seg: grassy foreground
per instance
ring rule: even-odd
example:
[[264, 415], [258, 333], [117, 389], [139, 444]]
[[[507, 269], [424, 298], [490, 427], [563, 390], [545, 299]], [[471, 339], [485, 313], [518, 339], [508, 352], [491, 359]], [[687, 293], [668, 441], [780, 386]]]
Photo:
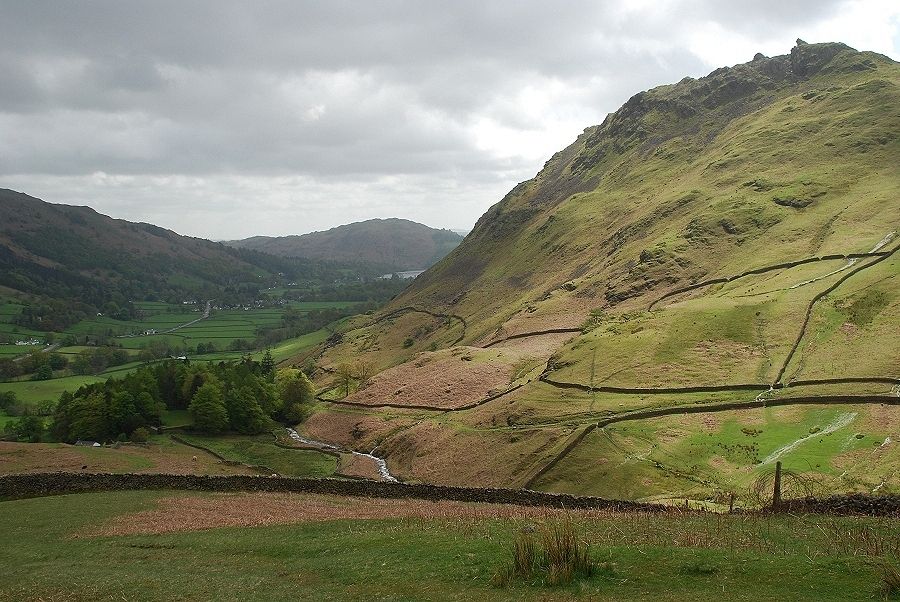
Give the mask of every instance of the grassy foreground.
[[[492, 507], [455, 506], [442, 516], [439, 503], [427, 510], [427, 517], [362, 520], [325, 520], [268, 526], [234, 527], [164, 534], [95, 536], [90, 533], [124, 515], [153, 510], [168, 498], [201, 498], [212, 503], [219, 494], [159, 492], [121, 492], [72, 495], [0, 502], [0, 566], [4, 566], [0, 600], [162, 600], [181, 599], [254, 600], [560, 600], [578, 597], [595, 600], [799, 600], [867, 600], [883, 598], [883, 565], [900, 547], [900, 525], [888, 519], [839, 519], [793, 516], [768, 517], [691, 514], [660, 516], [594, 513], [569, 515], [579, 536], [585, 540], [598, 567], [591, 577], [561, 588], [515, 581], [501, 589], [490, 584], [499, 566], [511, 560], [512, 543], [517, 533], [559, 519], [532, 512], [520, 518]], [[368, 499], [328, 498], [327, 505], [359, 507], [372, 503]]]

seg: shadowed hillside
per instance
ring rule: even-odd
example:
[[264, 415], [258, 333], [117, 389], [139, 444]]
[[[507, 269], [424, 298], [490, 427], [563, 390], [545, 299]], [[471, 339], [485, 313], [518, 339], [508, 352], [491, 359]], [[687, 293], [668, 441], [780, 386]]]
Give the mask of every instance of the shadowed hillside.
[[[253, 300], [260, 288], [267, 286], [281, 273], [288, 277], [328, 280], [338, 273], [338, 268], [325, 262], [281, 258], [249, 250], [239, 250], [202, 239], [184, 236], [153, 225], [109, 218], [88, 207], [53, 204], [10, 190], [0, 190], [0, 286], [8, 292], [24, 293], [30, 298], [60, 303], [72, 309], [71, 323], [91, 311], [105, 311], [108, 306], [124, 307], [133, 300], [159, 299], [180, 302], [185, 299]], [[55, 323], [33, 324], [45, 330], [67, 326], [65, 312], [58, 307], [47, 313], [55, 316]]]

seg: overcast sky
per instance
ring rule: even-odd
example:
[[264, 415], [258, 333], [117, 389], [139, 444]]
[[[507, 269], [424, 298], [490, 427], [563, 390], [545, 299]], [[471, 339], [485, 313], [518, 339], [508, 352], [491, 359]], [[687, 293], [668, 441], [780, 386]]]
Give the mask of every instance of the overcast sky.
[[403, 217], [438, 227], [466, 229], [518, 182], [532, 177], [547, 158], [640, 90], [749, 60], [755, 53], [786, 54], [799, 36], [809, 42], [838, 41], [900, 59], [900, 2], [875, 0], [633, 1], [336, 1], [79, 1], [0, 0], [0, 187], [12, 188], [54, 203], [85, 204], [114, 217], [150, 222], [187, 234], [218, 239], [302, 233], [375, 217]]

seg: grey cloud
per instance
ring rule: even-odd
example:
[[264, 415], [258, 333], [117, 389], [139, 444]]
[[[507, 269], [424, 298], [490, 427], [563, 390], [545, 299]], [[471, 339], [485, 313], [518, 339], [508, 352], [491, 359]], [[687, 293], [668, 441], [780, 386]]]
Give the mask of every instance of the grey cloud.
[[769, 32], [775, 33], [778, 29], [789, 25], [802, 23], [807, 25], [832, 17], [844, 6], [848, 4], [847, 0], [755, 0], [751, 2], [717, 2], [713, 1], [697, 2], [690, 7], [689, 14], [696, 19], [705, 19], [716, 22], [730, 29], [746, 33], [765, 34]]
[[[353, 219], [361, 193], [370, 195], [372, 206], [391, 204], [382, 182], [414, 177], [417, 186], [404, 188], [393, 213], [425, 207], [430, 196], [450, 201], [455, 188], [458, 205], [486, 207], [516, 181], [530, 176], [557, 147], [548, 144], [537, 158], [515, 148], [515, 134], [545, 135], [555, 122], [572, 138], [641, 89], [703, 74], [714, 67], [692, 53], [686, 41], [695, 25], [709, 22], [763, 43], [779, 38], [799, 24], [813, 24], [840, 13], [845, 3], [831, 0], [733, 2], [689, 0], [653, 3], [630, 9], [627, 3], [581, 0], [557, 3], [518, 0], [433, 2], [409, 1], [121, 1], [64, 2], [0, 0], [0, 182], [24, 183], [26, 192], [42, 189], [58, 194], [62, 181], [103, 198], [110, 190], [90, 177], [95, 172], [139, 177], [143, 185], [117, 188], [123, 196], [115, 209], [146, 202], [156, 189], [163, 195], [184, 193], [174, 183], [174, 176], [198, 178], [194, 213], [235, 201], [224, 178], [245, 177], [253, 181], [253, 194], [266, 196], [265, 178], [301, 177], [295, 198], [316, 198], [325, 188], [344, 197], [330, 202], [346, 206], [344, 221]], [[488, 149], [479, 139], [483, 122], [513, 134], [508, 146], [501, 137]], [[529, 90], [539, 95], [555, 86], [563, 89], [529, 112], [521, 99]], [[472, 223], [478, 216], [475, 210], [463, 220]]]

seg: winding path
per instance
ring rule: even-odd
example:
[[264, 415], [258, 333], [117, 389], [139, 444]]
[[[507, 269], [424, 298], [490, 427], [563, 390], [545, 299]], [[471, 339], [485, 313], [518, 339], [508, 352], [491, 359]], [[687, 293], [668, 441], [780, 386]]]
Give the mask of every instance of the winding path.
[[439, 319], [454, 319], [458, 321], [462, 324], [462, 332], [459, 337], [449, 344], [453, 346], [458, 344], [465, 338], [468, 325], [464, 317], [454, 314], [447, 314], [435, 312], [411, 306], [405, 306], [392, 311], [379, 317], [366, 326], [369, 327], [391, 318], [408, 313], [423, 313]]
[[540, 336], [554, 334], [573, 333], [581, 333], [583, 328], [556, 328], [554, 329], [548, 329], [537, 331], [526, 332], [512, 335], [493, 341], [482, 346], [482, 348], [489, 348], [493, 346], [507, 341]]

